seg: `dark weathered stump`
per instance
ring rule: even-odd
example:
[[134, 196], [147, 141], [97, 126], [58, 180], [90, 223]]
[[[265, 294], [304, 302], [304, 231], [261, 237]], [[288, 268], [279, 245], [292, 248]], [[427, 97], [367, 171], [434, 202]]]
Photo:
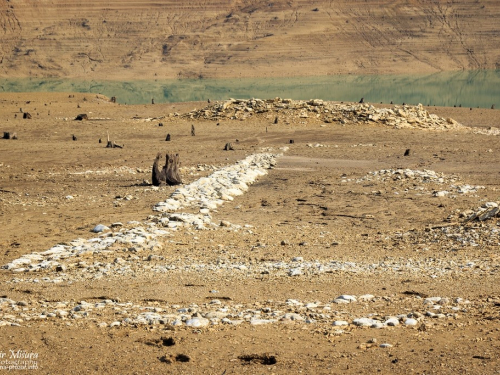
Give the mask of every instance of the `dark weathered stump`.
[[124, 145], [120, 145], [115, 143], [114, 141], [108, 140], [106, 147], [107, 148], [120, 148], [120, 149], [124, 147]]
[[161, 170], [159, 166], [160, 161], [163, 157], [161, 153], [158, 153], [154, 161], [152, 169], [152, 184], [155, 186], [162, 186], [166, 184], [166, 176], [163, 167]]
[[77, 138], [73, 133], [72, 138], [72, 140], [75, 141], [77, 140]]
[[165, 141], [171, 141], [171, 135], [169, 134], [167, 134]]
[[11, 139], [15, 140], [18, 139], [17, 136], [18, 135], [14, 132], [15, 133], [5, 132], [3, 134], [3, 139]]
[[404, 152], [404, 156], [409, 156], [410, 154], [410, 149], [406, 149], [405, 154]]
[[75, 120], [80, 121], [88, 120], [88, 115], [86, 114], [80, 114], [76, 116], [75, 119]]
[[175, 185], [182, 184], [182, 180], [179, 173], [180, 161], [178, 153], [174, 155], [172, 154], [166, 154], [166, 163], [164, 169], [166, 169], [166, 181], [168, 185]]
[[234, 149], [231, 143], [226, 143], [224, 147], [224, 150], [227, 151], [234, 150]]
[[195, 128], [193, 124], [191, 127], [191, 136], [195, 136]]
[[364, 103], [364, 98], [362, 97], [359, 102], [360, 104]]
[[290, 139], [289, 143], [292, 144], [294, 143], [294, 140], [292, 139]]
[[115, 96], [111, 97], [111, 100], [109, 100], [113, 103], [116, 103], [116, 97]]
[[26, 112], [24, 112], [23, 115], [23, 119], [31, 119], [32, 117], [30, 113]]
[[166, 159], [165, 164], [160, 170], [160, 161], [163, 156], [163, 153], [158, 153], [154, 161], [152, 169], [152, 184], [155, 186], [175, 185], [182, 184], [182, 182], [179, 171], [180, 163], [179, 154], [166, 154], [165, 157]]
[[107, 138], [107, 143], [106, 148], [123, 148], [124, 146], [125, 145], [120, 145], [115, 143], [114, 141], [110, 140], [109, 132], [108, 131]]
[[278, 120], [278, 116], [276, 116], [274, 120], [274, 124], [278, 124], [279, 118]]

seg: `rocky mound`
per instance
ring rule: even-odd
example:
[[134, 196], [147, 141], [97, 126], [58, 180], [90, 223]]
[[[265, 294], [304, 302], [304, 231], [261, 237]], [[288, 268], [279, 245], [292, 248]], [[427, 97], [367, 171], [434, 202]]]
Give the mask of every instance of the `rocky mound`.
[[216, 121], [223, 120], [244, 120], [256, 116], [263, 115], [274, 119], [274, 122], [306, 119], [314, 119], [319, 122], [347, 124], [366, 123], [379, 123], [394, 128], [418, 128], [432, 130], [464, 129], [465, 127], [454, 120], [450, 118], [445, 119], [430, 113], [420, 104], [416, 106], [406, 105], [389, 108], [377, 108], [372, 105], [362, 103], [350, 104], [326, 102], [320, 99], [314, 99], [307, 101], [297, 101], [289, 99], [276, 98], [274, 99], [232, 99], [222, 102], [211, 103], [203, 109], [192, 111], [183, 115], [183, 118], [212, 120]]

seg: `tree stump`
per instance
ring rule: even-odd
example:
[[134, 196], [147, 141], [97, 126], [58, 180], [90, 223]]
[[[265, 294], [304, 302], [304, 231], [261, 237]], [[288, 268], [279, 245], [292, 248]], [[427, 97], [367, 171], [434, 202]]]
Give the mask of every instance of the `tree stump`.
[[116, 97], [115, 96], [111, 97], [111, 100], [109, 100], [113, 103], [116, 103]]
[[122, 148], [125, 146], [123, 145], [116, 144], [114, 141], [111, 141], [109, 136], [109, 132], [108, 131], [107, 138], [107, 143], [106, 148]]
[[123, 148], [124, 146], [125, 145], [120, 145], [115, 143], [114, 141], [108, 140], [106, 147], [107, 148]]
[[167, 184], [171, 185], [175, 185], [182, 184], [182, 180], [180, 176], [179, 169], [180, 165], [179, 154], [172, 155], [174, 154], [166, 154], [166, 180]]
[[154, 161], [152, 169], [152, 184], [155, 186], [164, 186], [166, 183], [166, 174], [164, 170], [159, 167], [160, 160], [163, 157], [161, 153], [158, 153]]
[[170, 141], [171, 139], [171, 135], [169, 134], [167, 134], [165, 141]]
[[152, 184], [155, 186], [175, 185], [182, 184], [182, 182], [179, 171], [180, 163], [179, 154], [166, 154], [165, 157], [166, 158], [165, 165], [160, 169], [159, 165], [160, 161], [163, 156], [163, 153], [158, 153], [154, 161], [152, 169]]
[[23, 119], [31, 119], [32, 117], [30, 113], [26, 112], [24, 112], [23, 115]]
[[17, 138], [17, 134], [14, 132], [15, 133], [5, 132], [3, 134], [3, 139], [11, 139], [16, 140]]
[[195, 136], [195, 128], [193, 124], [191, 127], [191, 136]]

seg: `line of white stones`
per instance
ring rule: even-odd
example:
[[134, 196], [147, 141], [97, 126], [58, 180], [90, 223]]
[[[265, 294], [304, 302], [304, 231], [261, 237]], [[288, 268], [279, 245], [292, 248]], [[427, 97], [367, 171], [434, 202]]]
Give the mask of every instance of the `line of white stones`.
[[[173, 211], [194, 206], [200, 206], [200, 215], [196, 215], [180, 213], [172, 214], [173, 221], [181, 221], [199, 228], [210, 222], [209, 212], [226, 201], [232, 201], [234, 196], [242, 195], [258, 177], [266, 174], [268, 169], [275, 165], [278, 155], [267, 153], [262, 153], [249, 156], [233, 165], [228, 166], [216, 171], [211, 175], [179, 188], [165, 201], [155, 205], [154, 210], [162, 212]], [[116, 232], [110, 233], [104, 233], [97, 237], [89, 239], [77, 239], [67, 244], [58, 244], [46, 251], [27, 254], [6, 264], [1, 268], [17, 272], [28, 272], [43, 269], [52, 269], [59, 266], [62, 260], [87, 253], [94, 254], [107, 250], [129, 248], [151, 249], [161, 247], [158, 239], [170, 234], [170, 230], [175, 230], [178, 225], [168, 225], [169, 215], [164, 215], [156, 222], [130, 222], [134, 227], [129, 229], [123, 228]], [[100, 230], [106, 227], [99, 224]]]

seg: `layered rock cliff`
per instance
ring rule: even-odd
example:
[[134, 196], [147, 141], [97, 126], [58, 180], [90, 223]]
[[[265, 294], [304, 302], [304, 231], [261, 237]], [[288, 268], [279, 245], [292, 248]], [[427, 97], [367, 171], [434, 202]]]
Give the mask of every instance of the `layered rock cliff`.
[[383, 73], [423, 73], [447, 70], [500, 68], [500, 26], [500, 2], [493, 0], [370, 0], [298, 1], [286, 0], [264, 1], [235, 0], [227, 2], [214, 0], [203, 1], [117, 0], [0, 0], [0, 77], [65, 77], [95, 79], [131, 79], [276, 76]]

